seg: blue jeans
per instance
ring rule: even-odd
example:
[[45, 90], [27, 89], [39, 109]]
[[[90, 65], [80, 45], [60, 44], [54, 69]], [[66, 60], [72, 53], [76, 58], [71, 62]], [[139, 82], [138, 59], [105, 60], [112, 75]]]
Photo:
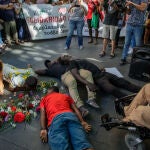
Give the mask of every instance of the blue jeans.
[[4, 44], [2, 40], [2, 35], [0, 30], [0, 45]]
[[132, 38], [130, 43], [130, 47], [133, 48], [136, 46], [135, 39], [133, 35], [132, 34]]
[[48, 135], [48, 141], [49, 145], [52, 150], [71, 150], [73, 146], [73, 149], [76, 150], [83, 150], [88, 148], [92, 148], [92, 147], [87, 140], [84, 130], [75, 114], [70, 112], [66, 112], [68, 113], [63, 113], [58, 115], [53, 119], [52, 123], [49, 128]]
[[75, 29], [77, 29], [78, 42], [78, 46], [83, 46], [83, 39], [82, 32], [84, 25], [84, 20], [80, 21], [76, 21], [70, 20], [69, 23], [69, 30], [66, 41], [66, 45], [69, 49], [71, 42], [72, 36], [74, 32]]
[[128, 24], [127, 23], [126, 29], [125, 42], [122, 54], [122, 59], [126, 59], [129, 49], [130, 44], [132, 37], [132, 35], [135, 40], [135, 46], [141, 46], [142, 44], [143, 27], [144, 26], [135, 26]]

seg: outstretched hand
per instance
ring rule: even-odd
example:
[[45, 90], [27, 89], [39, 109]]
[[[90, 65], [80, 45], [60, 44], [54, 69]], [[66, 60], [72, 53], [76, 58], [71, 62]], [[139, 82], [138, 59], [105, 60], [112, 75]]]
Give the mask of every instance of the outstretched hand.
[[45, 129], [46, 130], [41, 130], [40, 134], [40, 138], [43, 143], [47, 143], [48, 141], [47, 134], [47, 130]]
[[90, 132], [92, 128], [93, 127], [86, 122], [83, 122], [81, 123], [86, 132]]

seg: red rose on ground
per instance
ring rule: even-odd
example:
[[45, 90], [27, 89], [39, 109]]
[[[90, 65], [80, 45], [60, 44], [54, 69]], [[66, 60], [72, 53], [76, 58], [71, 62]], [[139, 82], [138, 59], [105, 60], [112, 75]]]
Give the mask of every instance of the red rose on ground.
[[16, 122], [20, 123], [24, 121], [25, 119], [25, 115], [21, 112], [19, 112], [15, 114], [14, 117], [14, 122]]
[[19, 99], [22, 99], [24, 96], [23, 92], [22, 94], [21, 92], [18, 96]]
[[14, 113], [16, 111], [16, 107], [15, 106], [11, 106], [11, 109]]
[[32, 109], [34, 107], [32, 103], [29, 103], [28, 108], [28, 109]]
[[3, 111], [4, 112], [0, 112], [0, 116], [4, 119], [8, 114], [7, 112]]

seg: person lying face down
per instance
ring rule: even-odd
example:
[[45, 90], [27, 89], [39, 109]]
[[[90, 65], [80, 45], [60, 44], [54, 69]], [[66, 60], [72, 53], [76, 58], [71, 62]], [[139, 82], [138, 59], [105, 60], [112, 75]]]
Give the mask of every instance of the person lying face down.
[[131, 92], [138, 92], [140, 89], [140, 87], [134, 84], [133, 84], [126, 80], [122, 78], [117, 77], [117, 76], [110, 73], [105, 72], [104, 69], [101, 69], [99, 68], [94, 64], [84, 59], [72, 59], [71, 56], [66, 56], [66, 55], [58, 58], [58, 62], [63, 65], [69, 65], [68, 69], [72, 74], [75, 78], [76, 79], [80, 81], [81, 83], [85, 84], [86, 81], [82, 79], [79, 73], [79, 70], [82, 69], [83, 69], [87, 70], [91, 72], [95, 83], [99, 88], [101, 90], [114, 96], [118, 98], [126, 96], [127, 94], [120, 90], [119, 88], [122, 88]]
[[[59, 63], [58, 60], [54, 61], [46, 60], [45, 63], [45, 65], [47, 69], [38, 70], [34, 71], [39, 75], [43, 75], [47, 76], [54, 77], [61, 80], [64, 85], [68, 88], [70, 96], [72, 97], [80, 111], [83, 117], [85, 117], [90, 112], [85, 107], [83, 101], [80, 96], [78, 92], [77, 86], [77, 82], [73, 76], [69, 70], [68, 72], [68, 65], [62, 64]], [[96, 90], [96, 86], [92, 83], [94, 83], [91, 72], [87, 71], [89, 70], [80, 69], [79, 72], [82, 78], [86, 79], [85, 82], [86, 80], [85, 84], [88, 85], [92, 85], [93, 90], [92, 92], [89, 88], [89, 86], [86, 86], [88, 95], [88, 98], [87, 103], [94, 108], [99, 108], [99, 106], [95, 103], [96, 95], [94, 91]], [[69, 57], [67, 54], [66, 57]]]
[[48, 142], [49, 145], [52, 150], [63, 150], [67, 149], [70, 150], [72, 145], [73, 150], [93, 150], [92, 146], [88, 141], [84, 131], [89, 132], [91, 129], [91, 125], [84, 121], [72, 98], [65, 94], [63, 94], [59, 93], [59, 89], [58, 88], [54, 86], [54, 87], [50, 88], [46, 96], [42, 98], [40, 105], [41, 111], [41, 115], [40, 119], [41, 125], [40, 137], [43, 143], [44, 142]]
[[31, 90], [35, 90], [36, 88], [37, 83], [38, 81], [35, 73], [31, 67], [30, 65], [27, 69], [23, 69], [17, 68], [14, 66], [7, 64], [6, 64], [1, 61], [0, 62], [0, 95], [3, 95], [4, 93], [4, 86], [3, 81], [7, 82], [9, 85], [9, 90], [13, 92], [18, 91]]

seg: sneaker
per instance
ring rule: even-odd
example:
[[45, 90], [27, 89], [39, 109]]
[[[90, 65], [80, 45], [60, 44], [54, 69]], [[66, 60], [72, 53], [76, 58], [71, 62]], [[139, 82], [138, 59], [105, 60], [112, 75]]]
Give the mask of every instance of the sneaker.
[[79, 46], [79, 49], [82, 50], [83, 48], [83, 46]]
[[87, 109], [83, 106], [82, 105], [79, 109], [80, 113], [81, 113], [82, 117], [86, 117], [89, 113], [88, 109]]
[[69, 49], [66, 45], [64, 48], [64, 50], [68, 50]]
[[128, 63], [127, 62], [126, 59], [122, 59], [121, 58], [120, 65], [124, 65]]
[[87, 102], [86, 103], [94, 108], [100, 108], [98, 104], [96, 103], [94, 99], [90, 99], [92, 100], [87, 100]]

